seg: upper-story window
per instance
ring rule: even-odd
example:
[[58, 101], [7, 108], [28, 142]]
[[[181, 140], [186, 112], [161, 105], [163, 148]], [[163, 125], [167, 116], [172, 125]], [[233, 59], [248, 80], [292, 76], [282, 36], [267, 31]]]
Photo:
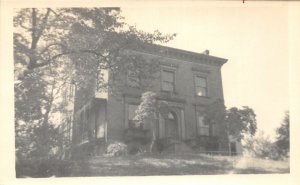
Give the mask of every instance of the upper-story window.
[[128, 70], [127, 75], [127, 82], [128, 86], [133, 87], [140, 87], [140, 79], [137, 72], [133, 70]]
[[100, 92], [102, 91], [103, 93], [103, 89], [105, 91], [107, 87], [106, 84], [107, 86], [108, 78], [108, 70], [104, 69], [101, 69], [101, 71], [97, 73], [96, 86], [97, 89], [96, 90]]
[[169, 70], [163, 70], [162, 73], [162, 89], [163, 91], [167, 91], [174, 92], [175, 88], [175, 71]]
[[207, 96], [207, 79], [204, 77], [199, 76], [195, 76], [195, 85], [196, 95], [199, 96]]

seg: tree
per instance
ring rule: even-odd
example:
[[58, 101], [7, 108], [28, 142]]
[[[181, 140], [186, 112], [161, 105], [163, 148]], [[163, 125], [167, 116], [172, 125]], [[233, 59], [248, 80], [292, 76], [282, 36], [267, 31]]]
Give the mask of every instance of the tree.
[[151, 133], [152, 133], [150, 146], [149, 148], [150, 152], [152, 152], [153, 146], [156, 138], [155, 137], [155, 133], [154, 126], [156, 119], [157, 106], [156, 99], [156, 93], [150, 91], [142, 93], [141, 102], [140, 104], [135, 112], [135, 117], [132, 119], [135, 120], [135, 126], [138, 127], [144, 126], [150, 128]]
[[30, 9], [20, 9], [14, 17], [14, 25], [15, 29], [14, 36], [14, 44], [15, 64], [23, 66], [23, 73], [21, 72], [20, 78], [25, 74], [30, 73], [32, 69], [39, 68], [54, 62], [58, 59], [64, 56], [68, 56], [76, 54], [96, 57], [99, 64], [97, 67], [93, 66], [93, 69], [104, 68], [112, 68], [118, 60], [114, 60], [118, 55], [120, 50], [140, 42], [144, 43], [167, 42], [172, 39], [175, 35], [162, 35], [158, 30], [151, 33], [147, 33], [136, 29], [136, 27], [130, 26], [123, 22], [123, 17], [120, 17], [120, 8], [84, 8], [38, 9], [34, 8]]
[[260, 131], [259, 133], [252, 137], [250, 136], [244, 138], [243, 143], [244, 154], [253, 157], [261, 158], [265, 159], [269, 159], [278, 160], [280, 157], [276, 146], [270, 139], [268, 135], [267, 137], [263, 131]]
[[156, 119], [156, 93], [148, 91], [143, 93], [141, 98], [141, 102], [136, 111], [135, 114], [134, 120], [136, 121], [136, 127], [140, 127], [142, 125], [149, 119]]
[[18, 127], [16, 139], [16, 150], [17, 150], [16, 154], [19, 160], [30, 160], [35, 159], [33, 160], [48, 159], [54, 156], [53, 150], [58, 147], [59, 137], [58, 129], [53, 125], [20, 125], [22, 126]]
[[209, 125], [218, 124], [219, 126], [219, 132], [218, 134], [220, 138], [221, 146], [225, 148], [226, 142], [228, 145], [228, 149], [230, 153], [230, 147], [229, 136], [230, 136], [240, 141], [243, 139], [245, 134], [250, 134], [252, 137], [255, 133], [257, 128], [256, 117], [254, 111], [250, 107], [244, 106], [240, 109], [233, 107], [226, 110], [226, 109], [222, 100], [218, 99], [210, 105], [207, 108], [205, 112], [204, 123]]
[[276, 141], [272, 142], [269, 138], [269, 136], [265, 136], [264, 132], [262, 131], [261, 131], [253, 137], [246, 137], [244, 140], [243, 145], [245, 152], [251, 156], [256, 157], [263, 158], [267, 158], [276, 160], [281, 159], [285, 159], [290, 156], [289, 155], [289, 112], [287, 111], [280, 127], [276, 129], [277, 133]]
[[16, 143], [16, 153], [18, 157], [22, 157], [24, 159], [37, 158], [48, 158], [53, 148], [57, 147], [58, 133], [57, 124], [55, 118], [58, 114], [62, 114], [67, 110], [66, 103], [62, 97], [61, 99], [61, 94], [69, 80], [69, 76], [66, 69], [63, 73], [59, 73], [59, 67], [51, 66], [57, 70], [47, 70], [43, 71], [35, 69], [30, 75], [26, 75], [21, 82], [15, 85], [15, 121]]
[[[134, 61], [132, 57], [128, 57], [128, 53], [124, 53], [125, 48], [136, 47], [142, 43], [146, 43], [167, 42], [174, 38], [175, 34], [169, 35], [164, 35], [157, 31], [150, 33], [142, 32], [135, 27], [125, 24], [118, 8], [83, 8], [39, 9], [33, 8], [31, 9], [21, 9], [17, 11], [14, 20], [14, 25], [15, 29], [14, 36], [14, 49], [15, 69], [16, 79], [21, 80], [36, 69], [44, 70], [44, 67], [57, 63], [61, 63], [65, 61], [60, 59], [68, 57], [73, 63], [75, 72], [72, 75], [72, 82], [79, 88], [88, 88], [90, 79], [94, 78], [100, 74], [102, 70], [110, 70], [111, 79], [109, 83], [116, 83], [120, 80], [117, 78], [118, 74], [126, 72], [129, 66], [135, 71], [139, 71], [139, 76], [146, 80], [151, 76], [147, 70], [142, 70], [141, 65], [129, 65]], [[98, 86], [103, 87], [107, 90], [107, 84], [100, 75]], [[154, 63], [148, 63], [148, 66], [154, 66]], [[109, 85], [112, 87], [118, 87], [114, 85]], [[109, 92], [114, 92], [114, 88]]]
[[251, 108], [247, 106], [244, 106], [240, 109], [239, 109], [235, 107], [231, 108], [226, 111], [226, 118], [225, 122], [227, 126], [227, 130], [228, 134], [240, 141], [244, 138], [245, 134], [249, 134], [252, 136], [255, 134], [257, 129], [256, 116], [254, 112]]
[[275, 143], [278, 148], [280, 155], [284, 157], [289, 157], [290, 144], [289, 133], [290, 122], [289, 115], [289, 111], [287, 111], [283, 120], [280, 127], [278, 128], [276, 132], [277, 132], [277, 136], [276, 141]]
[[[59, 121], [52, 119], [56, 113], [61, 114], [67, 111], [65, 102], [61, 101], [62, 94], [67, 90], [68, 85], [75, 85], [79, 88], [89, 88], [91, 82], [89, 79], [98, 75], [103, 70], [110, 70], [113, 75], [121, 72], [127, 70], [126, 65], [131, 61], [130, 57], [126, 60], [120, 60], [124, 54], [124, 50], [129, 46], [135, 45], [139, 43], [144, 43], [167, 42], [176, 35], [163, 35], [158, 31], [151, 33], [146, 33], [124, 23], [119, 8], [60, 8], [56, 9], [48, 8], [27, 8], [16, 10], [14, 18], [14, 52], [15, 74], [15, 120], [16, 132], [21, 129], [28, 135], [29, 130], [24, 128], [37, 126], [43, 128], [50, 127]], [[100, 86], [106, 87], [104, 80], [100, 78]], [[143, 75], [148, 74], [140, 71], [139, 74]]]
[[[111, 16], [110, 13], [115, 9], [71, 9], [63, 8], [65, 9], [53, 9], [49, 8], [45, 9], [39, 9], [33, 8], [31, 9], [20, 9], [14, 19], [14, 25], [15, 29], [14, 36], [14, 43], [15, 63], [19, 63], [24, 65], [29, 70], [45, 66], [59, 58], [66, 55], [78, 52], [87, 53], [92, 53], [95, 51], [90, 48], [85, 48], [88, 50], [81, 50], [75, 43], [69, 42], [70, 38], [70, 34], [72, 34], [72, 28], [76, 27], [80, 23], [84, 24], [83, 20], [87, 20], [88, 15], [94, 19], [97, 25], [96, 29], [100, 29], [99, 32], [103, 32], [104, 29], [117, 28], [123, 23], [117, 23], [118, 15]], [[76, 34], [72, 39], [76, 40]], [[95, 20], [98, 15], [99, 20]], [[96, 37], [96, 41], [100, 38]], [[80, 41], [76, 43], [80, 45]], [[71, 48], [71, 44], [75, 44]], [[87, 13], [90, 10], [90, 14]]]

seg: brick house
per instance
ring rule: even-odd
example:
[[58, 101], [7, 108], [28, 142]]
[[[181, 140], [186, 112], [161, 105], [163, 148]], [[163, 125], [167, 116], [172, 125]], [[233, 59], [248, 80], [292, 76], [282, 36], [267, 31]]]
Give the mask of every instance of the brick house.
[[[211, 126], [203, 124], [204, 112], [205, 108], [215, 101], [220, 100], [224, 101], [222, 83], [221, 68], [228, 60], [210, 55], [208, 50], [203, 53], [197, 53], [153, 44], [145, 44], [136, 48], [127, 49], [125, 53], [143, 58], [147, 61], [155, 60], [158, 61], [158, 67], [155, 73], [156, 78], [151, 81], [151, 86], [150, 90], [157, 94], [157, 102], [167, 102], [168, 107], [159, 109], [157, 113], [157, 118], [154, 122], [154, 127], [156, 138], [161, 140], [170, 138], [178, 143], [193, 147], [197, 146], [197, 151], [228, 151], [228, 144], [222, 144], [218, 136], [222, 130], [217, 123]], [[78, 89], [75, 93], [75, 99], [74, 120], [72, 132], [72, 143], [77, 153], [97, 151], [101, 151], [106, 142], [111, 140], [124, 141], [124, 131], [131, 127], [136, 109], [140, 102], [140, 98], [145, 89], [141, 89], [134, 84], [141, 81], [129, 80], [130, 72], [120, 78], [122, 84], [125, 84], [118, 95], [112, 95], [108, 93], [101, 93], [96, 90], [96, 79], [90, 83], [95, 85], [89, 89]], [[109, 81], [111, 77], [109, 70], [107, 80]], [[172, 150], [177, 150], [175, 145]]]

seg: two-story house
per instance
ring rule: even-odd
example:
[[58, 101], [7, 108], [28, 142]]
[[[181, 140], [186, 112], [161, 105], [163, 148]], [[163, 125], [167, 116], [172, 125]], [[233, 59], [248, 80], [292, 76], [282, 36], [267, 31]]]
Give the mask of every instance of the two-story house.
[[[158, 66], [154, 74], [155, 78], [151, 82], [151, 86], [150, 90], [157, 94], [157, 102], [163, 102], [167, 103], [168, 107], [159, 109], [157, 117], [154, 126], [156, 137], [157, 139], [170, 138], [187, 143], [196, 138], [200, 139], [200, 146], [197, 150], [204, 151], [226, 151], [228, 147], [222, 145], [218, 138], [218, 134], [223, 131], [216, 124], [211, 126], [204, 124], [203, 120], [206, 107], [218, 99], [224, 101], [222, 84], [221, 67], [228, 60], [221, 58], [209, 55], [208, 50], [203, 53], [197, 53], [153, 44], [146, 44], [141, 47], [127, 49], [126, 54], [142, 57], [147, 61], [157, 61]], [[107, 141], [112, 140], [122, 141], [124, 136], [124, 131], [131, 126], [137, 108], [140, 102], [141, 94], [146, 90], [134, 85], [137, 83], [144, 83], [137, 80], [129, 80], [134, 79], [129, 71], [126, 75], [120, 78], [124, 86], [117, 95], [111, 95], [110, 93], [102, 94], [93, 88], [89, 91], [83, 90], [89, 93], [89, 98], [84, 101], [79, 100], [83, 95], [82, 90], [75, 91], [75, 113], [73, 127], [72, 142], [74, 147], [88, 144], [97, 148], [101, 148]], [[109, 71], [106, 73], [108, 82], [112, 76]]]

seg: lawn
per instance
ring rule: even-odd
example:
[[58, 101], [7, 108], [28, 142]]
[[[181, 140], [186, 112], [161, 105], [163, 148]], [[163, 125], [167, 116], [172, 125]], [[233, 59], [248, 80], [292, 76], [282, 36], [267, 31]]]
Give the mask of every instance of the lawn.
[[289, 173], [289, 161], [277, 161], [244, 157], [233, 156], [235, 157], [221, 156], [211, 156], [202, 154], [184, 155], [157, 155], [150, 154], [146, 155], [129, 156], [113, 157], [95, 157], [88, 159], [75, 162], [72, 171], [71, 176], [125, 176], [166, 175], [198, 175], [221, 174], [255, 174], [278, 173]]

